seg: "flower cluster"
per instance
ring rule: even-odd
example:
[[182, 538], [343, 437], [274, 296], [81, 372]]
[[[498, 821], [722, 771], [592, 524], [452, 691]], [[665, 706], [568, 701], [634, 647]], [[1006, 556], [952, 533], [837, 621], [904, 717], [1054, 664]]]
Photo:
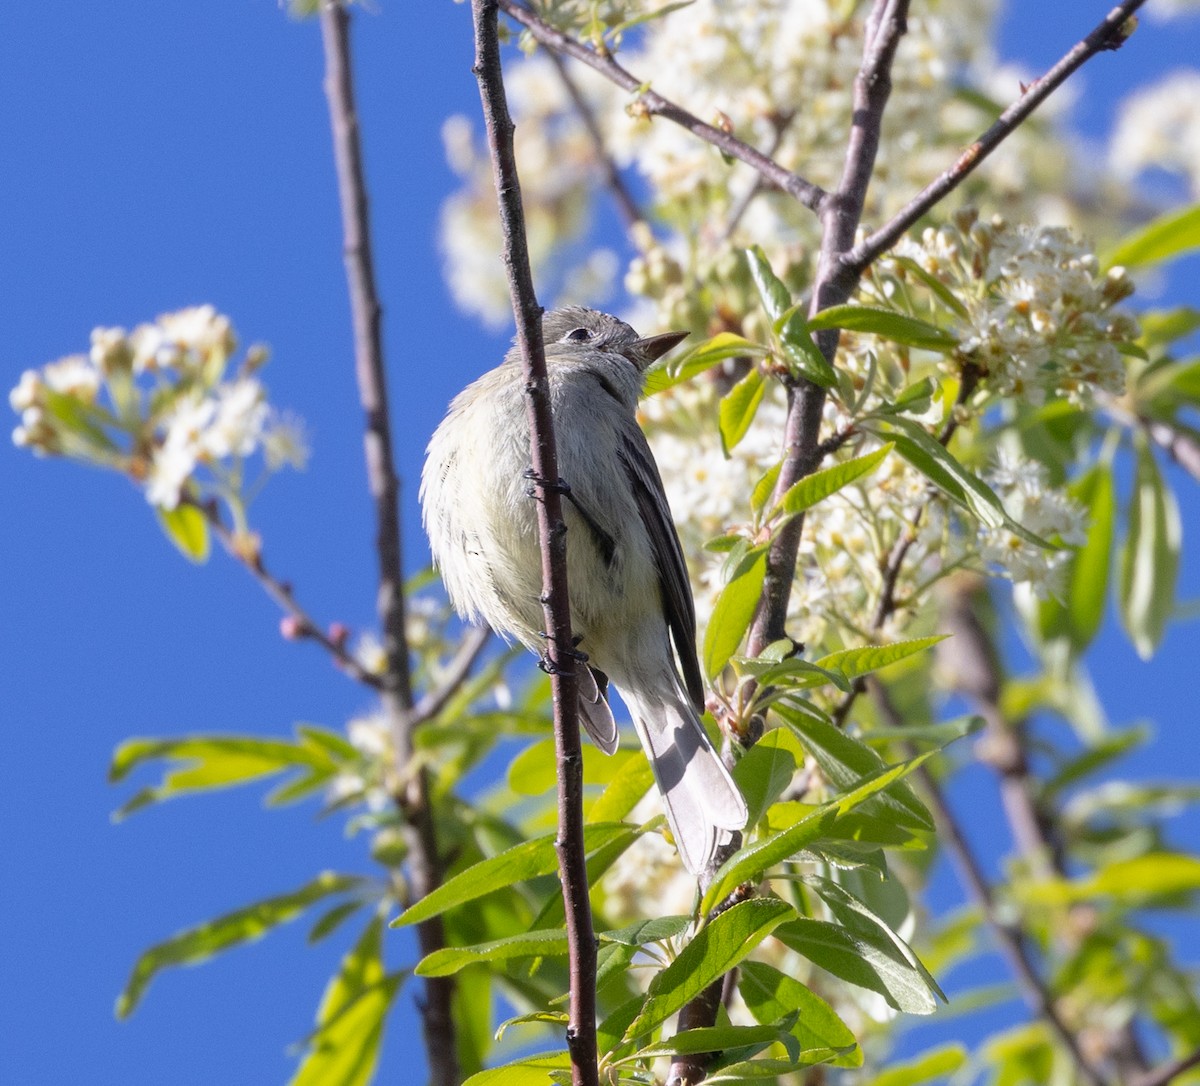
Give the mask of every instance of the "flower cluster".
[[1134, 93], [1123, 101], [1109, 147], [1110, 166], [1118, 176], [1130, 180], [1149, 169], [1156, 168], [1180, 175], [1188, 185], [1192, 199], [1200, 198], [1200, 117], [1195, 107], [1200, 91], [1200, 70], [1180, 69], [1167, 75], [1157, 82]]
[[975, 369], [988, 391], [1038, 404], [1053, 395], [1086, 405], [1099, 393], [1121, 395], [1126, 373], [1120, 348], [1138, 336], [1138, 326], [1131, 316], [1113, 308], [1134, 290], [1121, 267], [1102, 273], [1094, 253], [1065, 228], [1009, 224], [999, 216], [983, 222], [972, 211], [963, 211], [950, 224], [925, 230], [919, 243], [903, 241], [896, 253], [912, 260], [949, 288], [962, 307], [955, 316], [960, 343], [954, 358], [960, 367]]
[[267, 471], [306, 465], [307, 452], [302, 423], [293, 415], [275, 412], [267, 402], [266, 390], [254, 373], [267, 361], [265, 349], [250, 348], [235, 374], [226, 373], [237, 343], [230, 321], [208, 305], [164, 315], [132, 330], [99, 327], [92, 332], [90, 353], [70, 356], [23, 374], [9, 401], [22, 418], [12, 437], [15, 443], [41, 455], [63, 455], [124, 472], [141, 485], [149, 502], [160, 510], [174, 510], [185, 497], [198, 498], [206, 488], [237, 504], [243, 490], [242, 467], [247, 458], [261, 451]]

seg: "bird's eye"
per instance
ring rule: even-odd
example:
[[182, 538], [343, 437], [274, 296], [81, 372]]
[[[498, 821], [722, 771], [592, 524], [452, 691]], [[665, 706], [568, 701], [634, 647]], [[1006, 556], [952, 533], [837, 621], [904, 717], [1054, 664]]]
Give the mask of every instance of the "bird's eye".
[[575, 342], [582, 342], [587, 341], [593, 338], [593, 332], [589, 329], [580, 327], [572, 330], [563, 337], [564, 340]]

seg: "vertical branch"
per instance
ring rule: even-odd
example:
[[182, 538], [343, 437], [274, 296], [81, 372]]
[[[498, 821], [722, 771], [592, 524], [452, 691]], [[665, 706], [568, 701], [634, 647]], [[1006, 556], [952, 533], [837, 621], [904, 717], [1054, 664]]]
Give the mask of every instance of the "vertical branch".
[[[836, 190], [825, 195], [817, 206], [822, 225], [822, 241], [817, 273], [812, 292], [811, 315], [847, 301], [858, 283], [860, 270], [848, 267], [842, 258], [853, 247], [878, 149], [884, 111], [891, 91], [890, 70], [899, 42], [905, 31], [908, 0], [876, 0], [866, 25], [863, 60], [854, 85], [852, 122], [841, 180]], [[800, 515], [792, 519], [775, 538], [769, 550], [761, 604], [750, 634], [749, 653], [756, 655], [772, 642], [786, 637], [785, 623], [804, 520]], [[823, 388], [800, 378], [787, 385], [788, 407], [784, 438], [784, 461], [777, 481], [776, 498], [819, 465], [821, 459], [820, 428], [825, 396]], [[817, 334], [817, 345], [832, 365], [839, 341], [838, 329], [827, 329]]]
[[552, 679], [558, 776], [558, 834], [556, 845], [565, 908], [571, 982], [568, 1040], [574, 1086], [598, 1086], [596, 1047], [596, 943], [591, 920], [582, 813], [582, 762], [578, 718], [578, 691], [571, 626], [566, 561], [566, 527], [562, 514], [556, 451], [541, 326], [542, 311], [537, 302], [529, 264], [520, 189], [513, 147], [513, 123], [508, 111], [502, 75], [497, 28], [497, 0], [472, 0], [475, 43], [474, 73], [478, 81], [499, 203], [504, 242], [504, 255], [525, 374], [533, 475], [538, 494], [538, 521], [542, 560], [543, 605], [547, 634], [546, 668]]
[[[376, 288], [370, 240], [369, 214], [349, 43], [349, 14], [339, 0], [325, 0], [320, 15], [325, 61], [325, 92], [328, 99], [344, 237], [344, 256], [352, 313], [356, 379], [366, 420], [364, 442], [368, 483], [374, 501], [379, 578], [378, 607], [387, 665], [381, 683], [381, 701], [393, 737], [398, 781], [394, 798], [405, 817], [412, 896], [417, 899], [427, 896], [440, 883], [442, 875], [425, 771], [412, 769], [413, 703], [406, 634], [399, 508], [399, 481], [395, 471], [381, 335], [382, 311]], [[427, 978], [421, 1013], [432, 1082], [439, 1086], [457, 1086], [459, 1075], [451, 1004], [453, 989], [451, 978]], [[418, 924], [418, 941], [422, 957], [446, 945], [440, 916]]]

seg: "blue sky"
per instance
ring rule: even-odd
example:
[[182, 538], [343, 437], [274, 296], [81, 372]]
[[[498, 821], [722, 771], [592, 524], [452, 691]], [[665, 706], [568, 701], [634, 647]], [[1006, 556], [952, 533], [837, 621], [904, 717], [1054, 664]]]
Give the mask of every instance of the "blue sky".
[[[338, 726], [370, 702], [313, 647], [282, 642], [275, 609], [243, 572], [220, 554], [202, 569], [189, 566], [166, 544], [141, 495], [123, 480], [62, 463], [37, 461], [2, 442], [0, 488], [9, 523], [0, 536], [4, 591], [0, 697], [6, 716], [0, 767], [0, 961], [0, 1074], [23, 1086], [79, 1081], [126, 1086], [285, 1082], [293, 1065], [285, 1050], [305, 1033], [345, 938], [305, 950], [301, 924], [202, 967], [162, 977], [132, 1021], [116, 1023], [112, 1004], [137, 953], [148, 944], [209, 916], [303, 883], [319, 868], [362, 870], [365, 846], [305, 807], [265, 814], [255, 788], [164, 805], [114, 827], [109, 814], [128, 793], [108, 787], [104, 774], [113, 748], [127, 736], [221, 730], [276, 734], [303, 720]], [[264, 374], [275, 401], [308, 419], [315, 451], [307, 473], [277, 478], [254, 509], [270, 564], [288, 577], [313, 615], [360, 629], [373, 624], [372, 527], [361, 456], [361, 416], [351, 375], [348, 319], [317, 25], [291, 23], [271, 0], [221, 0], [185, 5], [128, 0], [116, 5], [12, 5], [0, 41], [0, 124], [6, 164], [0, 176], [0, 304], [3, 314], [0, 378], [11, 388], [23, 369], [84, 348], [95, 324], [135, 324], [184, 305], [211, 302], [232, 316], [244, 342], [268, 341], [275, 359]], [[467, 5], [381, 1], [356, 23], [356, 57], [393, 394], [409, 568], [427, 561], [414, 501], [422, 448], [452, 393], [499, 357], [504, 344], [455, 312], [440, 276], [435, 217], [452, 182], [438, 136], [446, 113], [477, 111]], [[1195, 770], [1194, 708], [1176, 676], [1194, 667], [1192, 629], [1174, 628], [1158, 661], [1144, 667], [1109, 626], [1095, 662], [1100, 691], [1115, 720], [1154, 716], [1160, 739], [1138, 767], [1148, 773]], [[1090, 134], [1105, 131], [1115, 94], [1200, 54], [1200, 20], [1143, 30], [1121, 53], [1092, 62], [1077, 117]], [[1107, 0], [1055, 4], [1015, 2], [1003, 38], [1004, 55], [1044, 68], [1108, 9]], [[388, 1037], [382, 1081], [407, 1081], [419, 1046], [408, 998]], [[1184, 596], [1200, 595], [1197, 562], [1185, 561]], [[1194, 849], [1200, 838], [1194, 818], [1178, 828]], [[1185, 532], [1196, 530], [1198, 504], [1185, 502]]]

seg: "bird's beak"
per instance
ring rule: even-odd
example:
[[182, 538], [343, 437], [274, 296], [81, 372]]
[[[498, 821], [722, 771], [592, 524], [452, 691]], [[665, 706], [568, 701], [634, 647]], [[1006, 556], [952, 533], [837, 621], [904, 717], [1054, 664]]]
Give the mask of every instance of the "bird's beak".
[[642, 361], [642, 369], [661, 357], [685, 339], [690, 333], [686, 331], [674, 331], [636, 340], [629, 349]]

